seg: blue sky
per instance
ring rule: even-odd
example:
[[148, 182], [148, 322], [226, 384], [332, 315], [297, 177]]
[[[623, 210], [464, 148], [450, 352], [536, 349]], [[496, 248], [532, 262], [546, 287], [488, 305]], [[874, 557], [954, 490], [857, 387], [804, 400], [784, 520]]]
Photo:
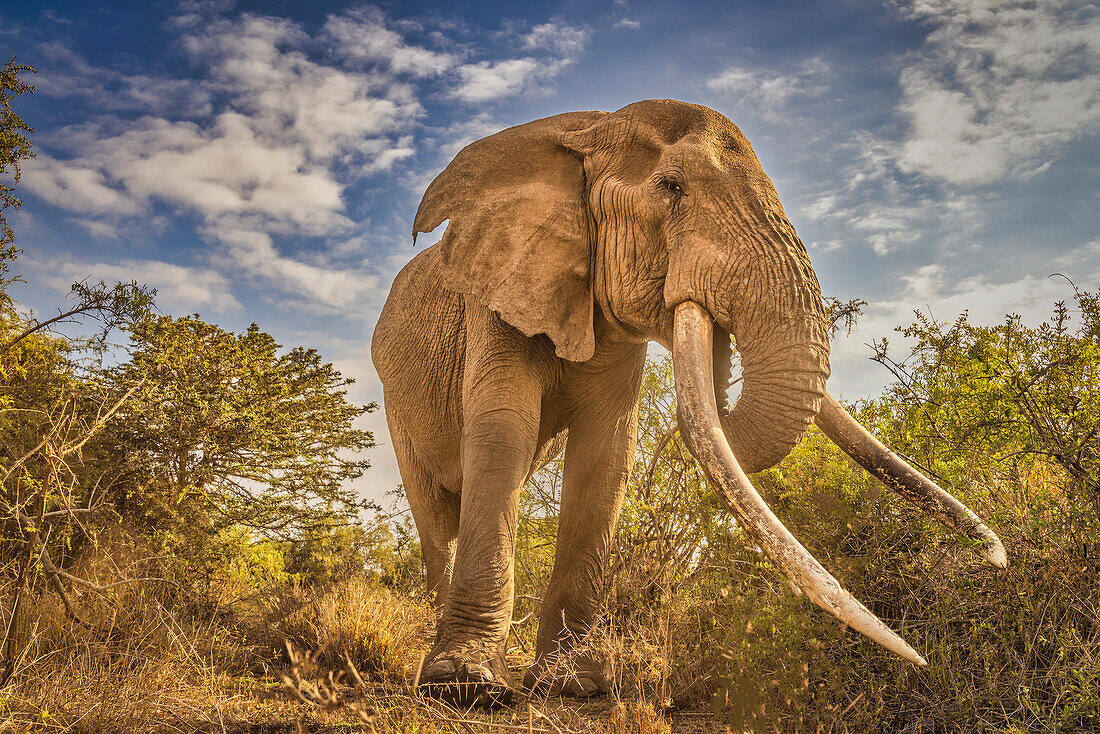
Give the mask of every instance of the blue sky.
[[[1100, 12], [1082, 1], [898, 0], [891, 2], [584, 2], [492, 3], [198, 2], [0, 2], [0, 54], [38, 67], [35, 95], [18, 106], [33, 128], [38, 159], [27, 164], [19, 189], [26, 204], [12, 219], [28, 284], [16, 294], [27, 306], [48, 314], [77, 279], [139, 280], [157, 288], [162, 311], [179, 314], [195, 312], [230, 329], [255, 321], [285, 344], [314, 346], [358, 382], [352, 397], [363, 401], [382, 397], [368, 357], [371, 330], [396, 271], [412, 256], [411, 221], [424, 187], [465, 143], [514, 124], [573, 109], [612, 110], [639, 99], [669, 97], [709, 105], [743, 127], [808, 248], [826, 295], [869, 301], [858, 330], [834, 343], [832, 390], [849, 398], [878, 393], [888, 377], [865, 345], [910, 322], [916, 307], [948, 320], [969, 309], [973, 321], [993, 321], [1011, 310], [1034, 322], [1073, 292], [1055, 271], [1092, 290], [1100, 275], [1100, 145]], [[379, 497], [398, 481], [392, 454], [383, 446], [360, 486], [366, 495]], [[380, 413], [365, 423], [387, 441]]]

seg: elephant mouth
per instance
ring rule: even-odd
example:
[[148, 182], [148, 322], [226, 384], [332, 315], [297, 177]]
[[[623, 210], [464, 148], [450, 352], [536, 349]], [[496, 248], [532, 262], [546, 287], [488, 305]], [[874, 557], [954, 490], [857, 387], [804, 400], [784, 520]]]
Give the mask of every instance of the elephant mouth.
[[729, 389], [733, 383], [733, 345], [730, 332], [724, 329], [711, 319], [713, 332], [712, 365], [715, 399], [717, 408], [720, 415], [729, 413], [730, 408], [728, 394]]

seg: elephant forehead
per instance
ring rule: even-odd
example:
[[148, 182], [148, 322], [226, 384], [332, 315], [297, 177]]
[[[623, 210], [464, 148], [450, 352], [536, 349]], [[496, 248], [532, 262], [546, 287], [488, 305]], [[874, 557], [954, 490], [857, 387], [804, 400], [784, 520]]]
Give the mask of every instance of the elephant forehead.
[[606, 119], [606, 130], [615, 130], [618, 138], [654, 134], [664, 145], [672, 145], [690, 139], [696, 144], [705, 141], [717, 150], [726, 149], [737, 155], [752, 151], [741, 129], [727, 117], [709, 107], [673, 100], [645, 100], [621, 108]]
[[719, 173], [757, 172], [761, 170], [761, 166], [748, 140], [734, 124], [722, 118], [726, 125], [708, 126], [686, 141], [694, 149], [698, 151], [709, 166]]

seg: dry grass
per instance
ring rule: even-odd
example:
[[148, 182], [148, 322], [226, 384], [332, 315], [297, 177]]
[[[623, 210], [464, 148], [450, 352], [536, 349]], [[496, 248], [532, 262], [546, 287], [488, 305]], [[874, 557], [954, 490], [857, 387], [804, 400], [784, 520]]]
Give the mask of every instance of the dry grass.
[[[251, 723], [292, 727], [301, 720], [311, 724], [335, 723], [348, 717], [311, 710], [288, 700], [272, 682], [256, 677], [235, 678], [225, 669], [226, 652], [246, 642], [240, 630], [187, 618], [177, 610], [169, 611], [164, 587], [136, 584], [117, 587], [104, 599], [74, 593], [74, 599], [90, 627], [82, 627], [67, 616], [59, 598], [51, 593], [28, 596], [14, 625], [15, 649], [21, 651], [14, 674], [0, 692], [0, 731], [98, 733], [233, 731]], [[299, 589], [286, 592], [302, 603], [291, 605], [284, 596], [283, 603], [294, 610], [281, 621], [286, 632], [331, 650], [347, 650], [381, 677], [399, 677], [403, 668], [424, 644], [427, 615], [425, 607], [378, 587], [351, 581], [313, 599]], [[279, 644], [278, 631], [253, 628], [249, 631], [268, 635], [268, 648]], [[436, 731], [423, 725], [425, 718], [407, 731]]]
[[[315, 662], [291, 648], [289, 652], [292, 663], [283, 678], [287, 689], [304, 703], [317, 710], [348, 714], [372, 734], [395, 732], [463, 732], [553, 734], [671, 734], [676, 715], [661, 711], [657, 705], [644, 699], [621, 700], [616, 696], [583, 701], [572, 699], [519, 694], [510, 707], [492, 710], [455, 708], [441, 701], [425, 698], [406, 685], [367, 682], [352, 665], [345, 664], [343, 670], [331, 671], [319, 679], [302, 676], [302, 671], [315, 668]], [[680, 715], [676, 730], [688, 734], [726, 730], [711, 716], [698, 712]]]
[[192, 731], [198, 726], [221, 727], [220, 691], [227, 686], [228, 677], [214, 668], [198, 647], [211, 636], [209, 629], [185, 629], [144, 589], [131, 589], [115, 595], [112, 605], [101, 607], [86, 630], [67, 619], [58, 599], [51, 595], [31, 597], [16, 625], [20, 662], [7, 686], [0, 691], [0, 730], [89, 732]]
[[[16, 625], [23, 661], [0, 695], [0, 731], [85, 733], [295, 731], [335, 730], [406, 734], [465, 734], [469, 732], [532, 732], [536, 734], [665, 734], [671, 728], [657, 705], [643, 700], [602, 699], [588, 702], [554, 698], [522, 698], [512, 707], [495, 711], [459, 710], [418, 695], [410, 687], [415, 668], [425, 650], [434, 619], [427, 603], [356, 578], [314, 595], [299, 587], [286, 588], [255, 608], [221, 615], [220, 624], [180, 618], [179, 608], [169, 612], [165, 589], [147, 585], [120, 586], [108, 600], [75, 597], [93, 627], [85, 629], [69, 620], [56, 596], [31, 597]], [[272, 675], [233, 675], [243, 648], [254, 662], [265, 649]], [[312, 652], [295, 667], [273, 650], [287, 638]], [[275, 677], [284, 671], [292, 675], [298, 695], [292, 695]], [[626, 648], [626, 642], [597, 636], [594, 644]], [[347, 669], [351, 660], [357, 674], [329, 677], [331, 670]]]
[[189, 605], [169, 606], [170, 591], [159, 585], [137, 584], [118, 586], [104, 599], [91, 594], [73, 596], [90, 627], [84, 628], [67, 616], [59, 598], [49, 593], [28, 597], [14, 626], [15, 648], [22, 651], [14, 674], [0, 692], [0, 731], [129, 732], [233, 731], [249, 723], [293, 726], [296, 722], [335, 723], [347, 716], [308, 710], [286, 699], [274, 678], [262, 675], [233, 676], [242, 669], [281, 665], [280, 653], [284, 636], [317, 651], [317, 670], [347, 654], [369, 677], [402, 682], [405, 669], [417, 660], [433, 620], [428, 606], [374, 584], [352, 579], [315, 596], [292, 586], [254, 608], [216, 614], [212, 619], [195, 619], [180, 611]]
[[346, 658], [365, 675], [392, 681], [403, 680], [409, 667], [427, 647], [426, 641], [436, 622], [430, 606], [376, 584], [354, 577], [338, 583], [324, 593], [316, 594], [299, 587], [290, 588], [270, 602], [267, 610], [269, 637], [278, 644], [284, 638], [300, 649], [316, 653], [314, 660], [322, 668], [342, 668]]
[[[106, 601], [73, 594], [91, 628], [72, 624], [54, 595], [31, 596], [15, 626], [22, 658], [14, 676], [0, 692], [0, 731], [113, 732], [266, 731], [346, 727], [365, 732], [516, 732], [632, 734], [758, 730], [823, 731], [871, 730], [988, 731], [1077, 731], [1100, 714], [1098, 571], [1094, 556], [1072, 551], [1063, 537], [1026, 527], [1022, 511], [1017, 524], [1001, 520], [1014, 562], [1006, 572], [987, 569], [955, 542], [929, 542], [918, 550], [897, 548], [912, 532], [908, 514], [880, 526], [858, 558], [819, 548], [874, 610], [920, 643], [933, 665], [913, 671], [790, 594], [780, 578], [747, 549], [733, 547], [724, 555], [736, 571], [665, 588], [655, 597], [624, 568], [607, 622], [581, 643], [581, 652], [609, 655], [618, 689], [610, 698], [587, 702], [521, 696], [514, 707], [494, 712], [459, 711], [415, 695], [410, 683], [435, 619], [424, 600], [357, 578], [317, 591], [294, 587], [237, 600], [232, 608], [203, 616], [200, 605], [182, 604], [171, 587], [151, 584], [118, 586]], [[288, 669], [283, 639], [312, 654], [296, 673], [301, 700], [289, 698], [275, 675]], [[509, 658], [517, 676], [530, 661], [533, 624], [518, 625]], [[360, 678], [327, 679], [328, 671], [345, 669], [351, 660]], [[709, 703], [721, 703], [719, 715], [704, 713]]]
[[616, 703], [607, 719], [599, 722], [593, 731], [597, 734], [671, 734], [672, 729], [666, 718], [651, 703], [640, 701], [633, 701], [626, 703], [621, 701]]

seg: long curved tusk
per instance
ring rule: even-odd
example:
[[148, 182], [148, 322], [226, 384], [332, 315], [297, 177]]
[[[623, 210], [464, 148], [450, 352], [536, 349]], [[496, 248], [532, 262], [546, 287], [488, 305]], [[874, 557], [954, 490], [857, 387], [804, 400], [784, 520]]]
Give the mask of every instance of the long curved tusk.
[[827, 391], [816, 419], [817, 424], [831, 440], [875, 477], [949, 527], [981, 543], [976, 549], [989, 563], [999, 568], [1007, 568], [1008, 562], [1004, 546], [997, 535], [984, 524], [978, 516], [958, 500], [915, 469], [879, 441], [850, 415]]
[[798, 541], [772, 512], [744, 474], [721, 429], [714, 396], [712, 369], [712, 323], [709, 314], [698, 304], [688, 301], [677, 306], [675, 313], [673, 349], [674, 371], [678, 407], [691, 449], [702, 465], [724, 504], [737, 518], [743, 528], [785, 575], [817, 605], [851, 627], [904, 658], [919, 665], [926, 665], [924, 658], [842, 587]]

